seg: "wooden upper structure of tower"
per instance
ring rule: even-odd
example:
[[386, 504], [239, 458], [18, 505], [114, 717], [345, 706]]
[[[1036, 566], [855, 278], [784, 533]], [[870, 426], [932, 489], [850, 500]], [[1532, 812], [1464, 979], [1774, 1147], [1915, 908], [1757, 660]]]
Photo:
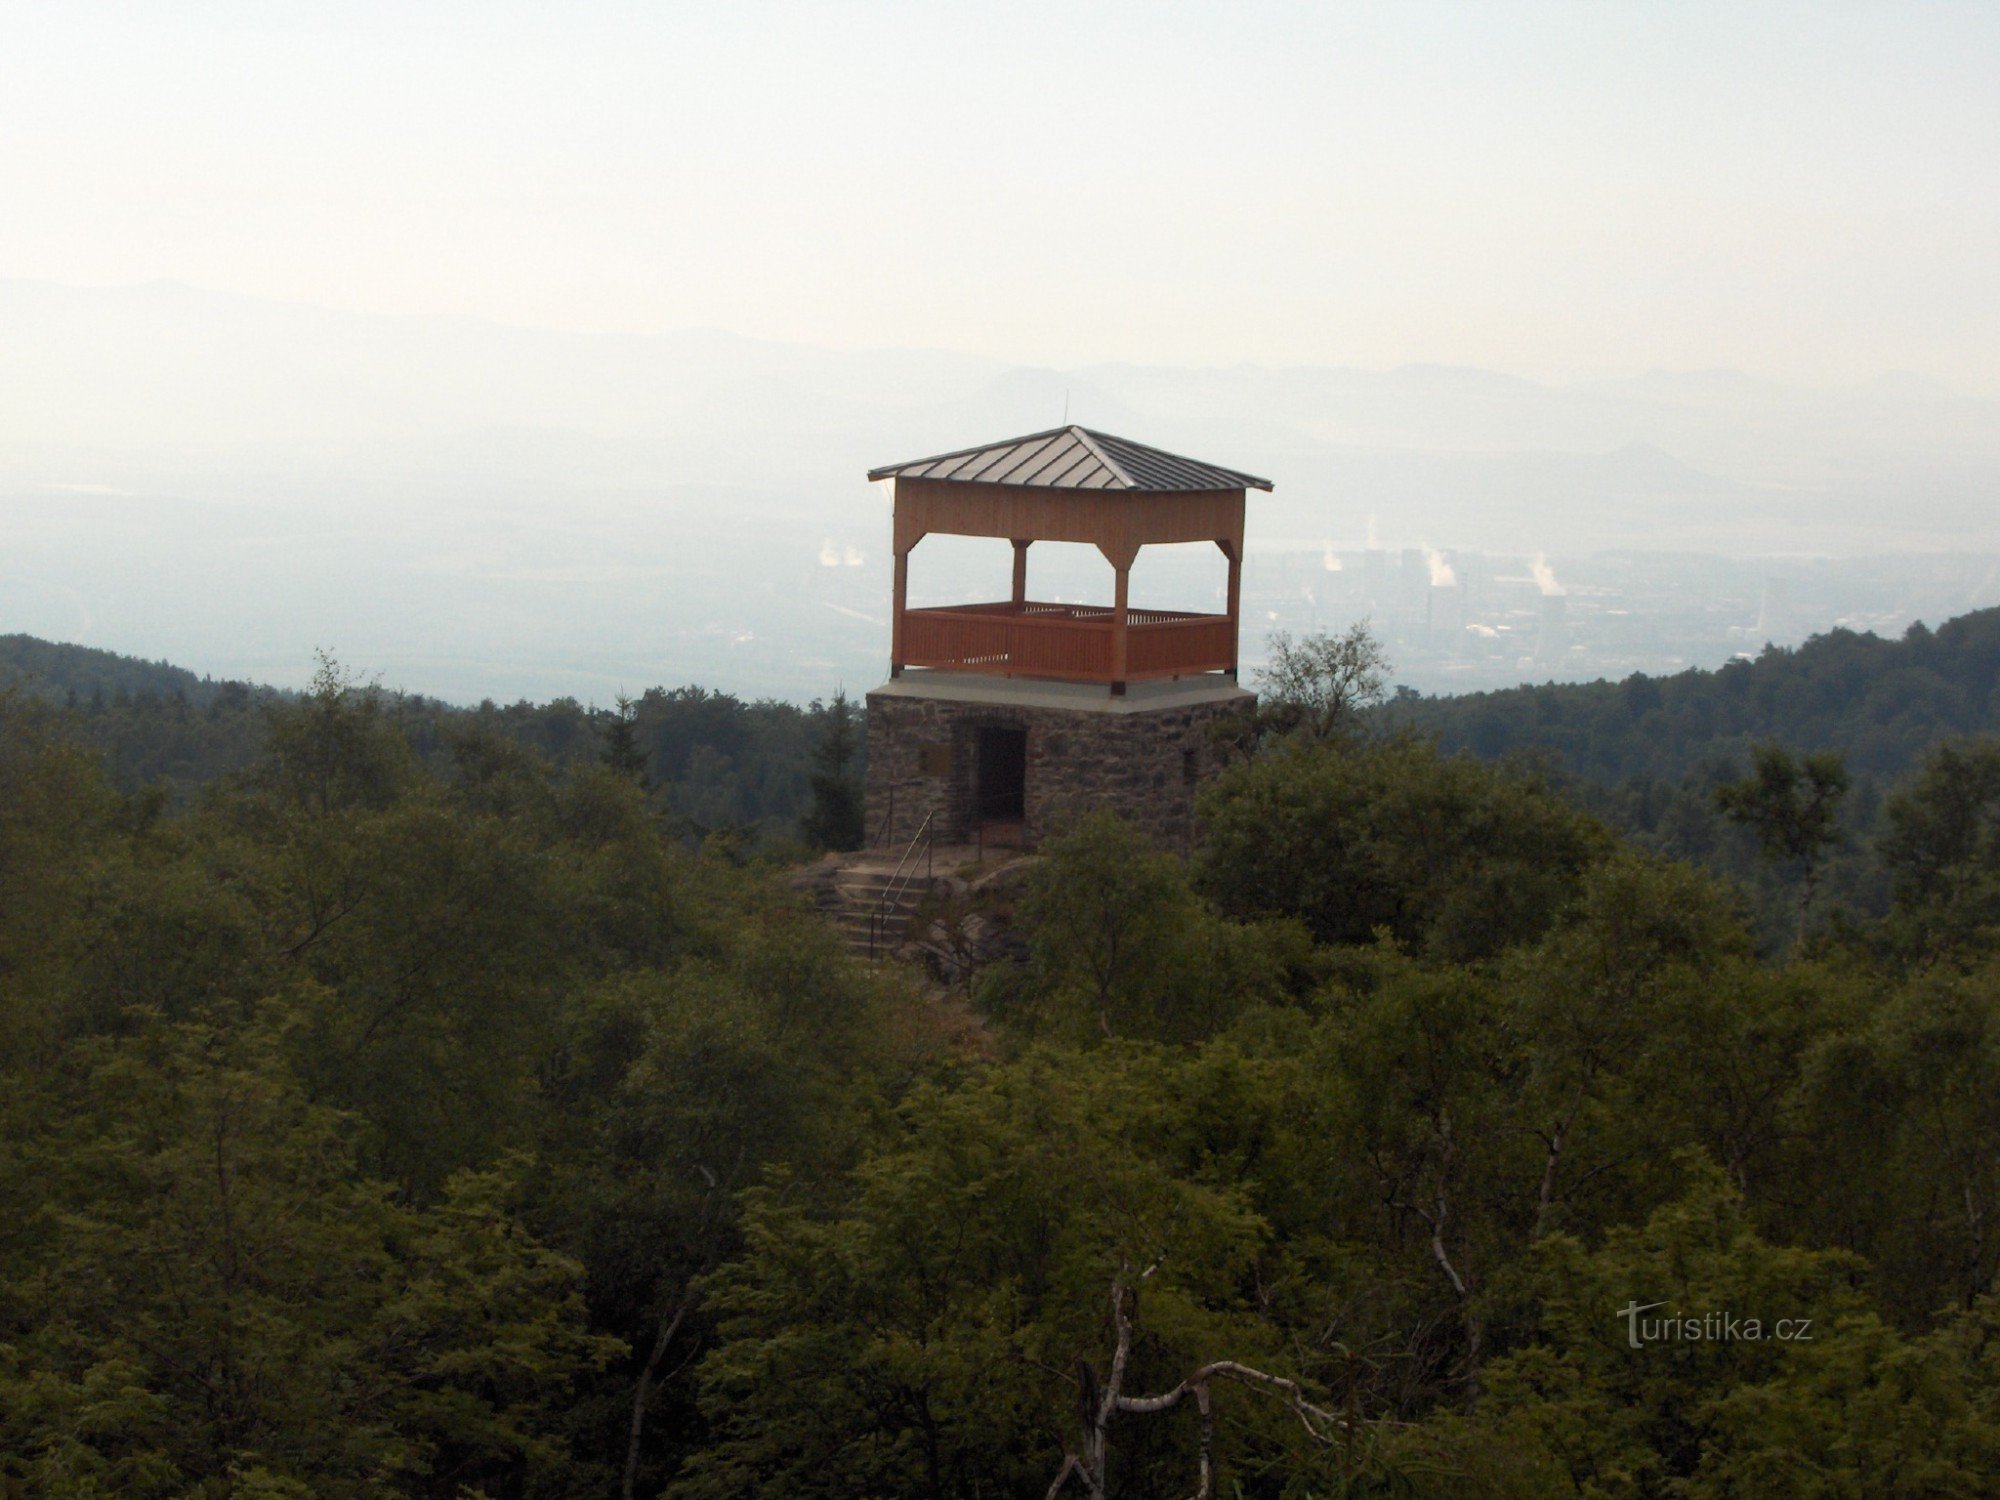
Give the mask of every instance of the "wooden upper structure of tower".
[[[1236, 672], [1247, 489], [1271, 490], [1271, 481], [1073, 426], [872, 470], [869, 479], [894, 481], [892, 677], [908, 666], [1107, 685], [1120, 695], [1128, 682]], [[908, 553], [930, 533], [1007, 539], [1013, 546], [1013, 590], [1008, 601], [913, 609], [907, 603]], [[1130, 573], [1139, 549], [1145, 545], [1212, 541], [1227, 559], [1226, 613], [1210, 614], [1131, 608]], [[1037, 540], [1094, 544], [1115, 571], [1114, 597], [1109, 605], [1076, 605], [1029, 600], [1026, 589], [1028, 548]]]

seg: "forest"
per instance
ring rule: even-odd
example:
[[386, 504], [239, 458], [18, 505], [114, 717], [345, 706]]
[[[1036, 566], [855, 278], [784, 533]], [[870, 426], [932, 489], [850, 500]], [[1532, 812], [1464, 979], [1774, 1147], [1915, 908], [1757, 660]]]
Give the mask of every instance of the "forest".
[[[0, 692], [0, 1494], [67, 1496], [1231, 1496], [1985, 1496], [2000, 1443], [2000, 746], [1975, 677], [1948, 669], [1993, 632], [1978, 619], [1900, 644], [1819, 644], [1657, 689], [1532, 690], [1479, 708], [1519, 737], [1456, 754], [1452, 729], [1401, 722], [1340, 642], [1313, 642], [1201, 801], [1205, 842], [1185, 861], [1108, 816], [1077, 821], [998, 898], [1018, 943], [960, 983], [852, 957], [787, 878], [812, 845], [853, 841], [854, 718], [843, 699], [785, 722], [788, 828], [749, 838], [743, 802], [704, 827], [672, 793], [685, 776], [624, 706], [557, 730], [548, 711], [430, 711], [325, 665], [306, 693], [243, 692], [243, 739], [179, 781], [136, 775], [106, 725], [179, 722], [158, 685]], [[1694, 756], [1719, 758], [1702, 807], [1777, 883], [1766, 892], [1662, 851], [1575, 794], [1578, 769], [1518, 755], [1549, 692], [1631, 748], [1650, 742], [1616, 715], [1663, 713], [1683, 762], [1600, 758], [1600, 775], [1684, 778]], [[1791, 691], [1845, 660], [1855, 673], [1929, 672], [1954, 693], [1849, 691]], [[1695, 703], [1740, 691], [1769, 701], [1698, 741]], [[1879, 760], [1880, 701], [1931, 723]], [[190, 722], [226, 699], [180, 688]], [[751, 708], [692, 706], [744, 726]]]
[[1536, 752], [1576, 777], [1610, 785], [1642, 779], [1672, 783], [1707, 764], [1744, 755], [1753, 744], [1776, 739], [1803, 751], [1838, 751], [1856, 775], [1885, 778], [1898, 776], [1939, 739], [1991, 729], [2000, 713], [1996, 677], [2000, 664], [2000, 608], [1960, 615], [1933, 630], [1918, 622], [1897, 641], [1839, 628], [1794, 648], [1767, 647], [1753, 658], [1739, 657], [1717, 670], [1691, 669], [1670, 677], [1631, 676], [1622, 682], [1548, 684], [1449, 697], [1401, 695], [1382, 711], [1389, 721], [1422, 729], [1449, 751], [1463, 749], [1488, 759], [1521, 752]]
[[[617, 737], [689, 839], [723, 831], [751, 841], [788, 838], [808, 803], [813, 749], [825, 735], [832, 701], [802, 707], [770, 699], [747, 703], [730, 694], [688, 685], [652, 688], [602, 707], [563, 697], [544, 704], [457, 706], [410, 693], [377, 693], [400, 732], [422, 759], [443, 767], [457, 727], [468, 722], [539, 752], [558, 764], [599, 756], [608, 740]], [[182, 668], [17, 634], [0, 637], [0, 688], [12, 685], [24, 694], [69, 708], [74, 732], [99, 753], [108, 775], [121, 790], [154, 789], [176, 808], [190, 802], [208, 783], [251, 766], [263, 751], [271, 706], [294, 696], [256, 683], [200, 677]]]
[[1426, 698], [1402, 692], [1376, 710], [1383, 724], [1431, 736], [1445, 751], [1526, 763], [1641, 847], [1718, 872], [1748, 893], [1760, 948], [1772, 953], [1788, 928], [1798, 894], [1798, 869], [1764, 859], [1754, 838], [1719, 812], [1716, 789], [1744, 772], [1760, 746], [1778, 744], [1800, 753], [1838, 755], [1851, 785], [1837, 811], [1842, 837], [1828, 853], [1818, 877], [1848, 907], [1881, 917], [1892, 897], [1867, 849], [1882, 835], [1886, 792], [1930, 751], [1953, 738], [2000, 731], [2000, 610], [1986, 609], [1949, 620], [1934, 630], [1917, 623], [1896, 641], [1838, 628], [1794, 648], [1769, 648], [1713, 671], [1694, 669], [1669, 677], [1632, 676], [1624, 681], [1524, 686], [1506, 691]]

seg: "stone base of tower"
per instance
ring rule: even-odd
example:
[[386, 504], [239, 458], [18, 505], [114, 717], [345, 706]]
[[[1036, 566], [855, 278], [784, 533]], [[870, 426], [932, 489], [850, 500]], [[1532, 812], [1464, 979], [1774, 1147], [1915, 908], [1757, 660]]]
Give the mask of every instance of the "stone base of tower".
[[1133, 820], [1164, 848], [1184, 850], [1194, 842], [1194, 793], [1221, 764], [1217, 721], [1251, 712], [1256, 696], [1221, 676], [1132, 684], [1124, 696], [1111, 696], [1104, 687], [939, 671], [908, 671], [867, 695], [867, 832], [871, 845], [906, 844], [932, 816], [931, 832], [941, 842], [970, 842], [986, 833], [1033, 847], [1102, 807]]

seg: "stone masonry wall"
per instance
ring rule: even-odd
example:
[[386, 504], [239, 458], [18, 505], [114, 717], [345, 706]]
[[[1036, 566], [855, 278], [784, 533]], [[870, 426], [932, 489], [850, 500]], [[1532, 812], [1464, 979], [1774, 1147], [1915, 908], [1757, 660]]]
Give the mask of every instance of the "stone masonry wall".
[[1184, 851], [1194, 842], [1194, 792], [1221, 764], [1211, 726], [1218, 718], [1248, 713], [1254, 700], [1242, 698], [1114, 713], [873, 694], [867, 699], [867, 834], [870, 844], [893, 845], [913, 838], [927, 813], [937, 812], [937, 837], [958, 843], [970, 839], [979, 728], [1002, 727], [1026, 731], [1025, 835], [1030, 848], [1061, 831], [1100, 806], [1114, 809], [1144, 828], [1163, 848]]

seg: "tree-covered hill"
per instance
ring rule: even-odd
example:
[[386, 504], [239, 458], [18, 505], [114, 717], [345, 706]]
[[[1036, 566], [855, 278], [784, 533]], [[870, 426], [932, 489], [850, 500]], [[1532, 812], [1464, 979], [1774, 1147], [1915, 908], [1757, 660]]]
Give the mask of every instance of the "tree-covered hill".
[[47, 641], [28, 634], [0, 634], [0, 684], [17, 683], [40, 696], [77, 702], [95, 697], [108, 699], [120, 693], [165, 698], [179, 697], [194, 707], [205, 707], [231, 687], [247, 689], [248, 685], [217, 681], [161, 660], [156, 662], [95, 648]]
[[[1854, 785], [1838, 813], [1842, 838], [1818, 872], [1837, 901], [1880, 916], [1888, 891], [1860, 853], [1876, 834], [1887, 788], [1932, 747], [1955, 736], [2000, 730], [2000, 610], [1987, 610], [1888, 640], [1844, 630], [1715, 669], [1609, 683], [1534, 686], [1448, 698], [1398, 697], [1373, 713], [1372, 728], [1415, 731], [1449, 753], [1536, 761], [1569, 797], [1647, 849], [1712, 868], [1748, 892], [1765, 945], [1780, 945], [1797, 900], [1798, 867], [1761, 861], [1755, 838], [1719, 813], [1714, 789], [1745, 772], [1758, 744], [1842, 755]], [[779, 836], [794, 832], [812, 801], [813, 748], [827, 737], [829, 707], [760, 702], [689, 686], [650, 689], [621, 709], [570, 700], [463, 708], [412, 695], [387, 694], [388, 709], [423, 759], [443, 767], [457, 739], [477, 727], [564, 764], [624, 752], [690, 837], [725, 828]], [[124, 791], [160, 784], [175, 805], [260, 755], [271, 709], [285, 696], [264, 686], [203, 678], [178, 667], [17, 635], [0, 638], [0, 681], [71, 708], [73, 727]], [[858, 753], [842, 775], [850, 785], [860, 769]]]
[[1753, 660], [1738, 659], [1715, 671], [1694, 669], [1667, 678], [1635, 675], [1620, 683], [1549, 684], [1451, 697], [1400, 697], [1380, 711], [1385, 722], [1433, 735], [1446, 751], [1466, 750], [1487, 759], [1523, 752], [1546, 756], [1573, 775], [1606, 785], [1641, 779], [1675, 782], [1708, 764], [1743, 761], [1756, 743], [1776, 740], [1803, 751], [1837, 751], [1860, 778], [1894, 778], [1942, 739], [2000, 729], [2000, 608], [1958, 616], [1933, 631], [1918, 623], [1898, 641], [1843, 629], [1813, 638], [1795, 649], [1767, 648]]
[[1934, 630], [1915, 624], [1897, 641], [1843, 629], [1709, 670], [1612, 682], [1531, 685], [1458, 697], [1421, 698], [1405, 692], [1374, 711], [1374, 727], [1416, 732], [1449, 753], [1534, 764], [1581, 804], [1645, 849], [1702, 866], [1728, 877], [1750, 901], [1761, 945], [1775, 951], [1794, 922], [1807, 870], [1800, 862], [1764, 858], [1756, 836], [1727, 816], [1717, 802], [1718, 789], [1747, 773], [1761, 746], [1838, 757], [1851, 784], [1834, 817], [1832, 843], [1812, 872], [1838, 904], [1879, 917], [1887, 908], [1889, 890], [1865, 852], [1880, 835], [1888, 791], [1931, 751], [1959, 737], [2000, 732], [2000, 610], [1984, 610], [1953, 619]]
[[[563, 763], [600, 757], [614, 739], [629, 733], [636, 769], [693, 836], [729, 828], [766, 835], [789, 833], [810, 804], [813, 751], [826, 731], [830, 706], [744, 700], [697, 686], [649, 689], [624, 705], [587, 706], [572, 699], [461, 707], [413, 694], [383, 694], [386, 709], [421, 757], [441, 766], [466, 734], [492, 733]], [[187, 802], [204, 786], [249, 766], [263, 753], [272, 710], [292, 696], [262, 685], [203, 677], [173, 665], [18, 634], [0, 637], [0, 692], [11, 688], [69, 710], [68, 726], [102, 758], [112, 782], [126, 792], [159, 785], [175, 805]]]
[[61, 705], [0, 691], [0, 1496], [361, 1500], [726, 1500], [1403, 1496], [1434, 1500], [1990, 1495], [2000, 1453], [2000, 738], [1932, 751], [1886, 797], [1882, 836], [1858, 850], [1890, 892], [1884, 916], [1843, 908], [1780, 956], [1760, 957], [1724, 882], [1637, 849], [1529, 773], [1323, 714], [1247, 740], [1200, 798], [1210, 842], [1186, 861], [1109, 815], [1074, 820], [969, 919], [1010, 920], [1017, 940], [950, 994], [903, 967], [856, 960], [772, 865], [729, 838], [691, 845], [643, 783], [628, 737], [557, 760], [492, 711], [434, 723], [327, 670], [311, 692], [266, 704], [257, 752], [182, 808], [110, 786]]
[[[1716, 669], [1584, 684], [1548, 684], [1452, 697], [1400, 696], [1376, 712], [1379, 724], [1433, 737], [1442, 749], [1489, 759], [1526, 755], [1600, 790], [1580, 793], [1595, 809], [1637, 832], [1650, 832], [1676, 788], [1708, 786], [1739, 771], [1760, 742], [1841, 754], [1863, 790], [1855, 805], [1873, 806], [1869, 788], [1900, 776], [1928, 749], [1946, 738], [2000, 729], [2000, 609], [1957, 617], [1934, 630], [1915, 625], [1898, 641], [1842, 629]], [[255, 758], [274, 690], [91, 648], [0, 635], [0, 681], [72, 707], [117, 784], [127, 789], [163, 781], [177, 798]], [[820, 726], [813, 710], [690, 687], [648, 689], [630, 709], [647, 773], [677, 808], [703, 827], [788, 825], [806, 806], [810, 752]], [[600, 753], [619, 711], [570, 699], [465, 708], [401, 693], [392, 699], [422, 752], [436, 755], [457, 727], [475, 720], [559, 760]], [[1704, 858], [1699, 847], [1672, 851]]]

